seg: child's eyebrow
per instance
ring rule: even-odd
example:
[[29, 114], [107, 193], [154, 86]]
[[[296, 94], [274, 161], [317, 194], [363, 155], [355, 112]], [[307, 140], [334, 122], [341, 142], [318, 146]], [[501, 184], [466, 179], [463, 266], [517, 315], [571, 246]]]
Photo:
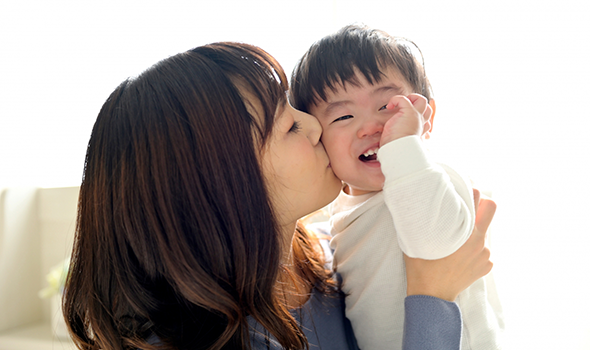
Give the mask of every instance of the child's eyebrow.
[[323, 115], [328, 115], [331, 111], [339, 107], [347, 105], [353, 102], [349, 100], [340, 100], [342, 101], [331, 102], [325, 107]]
[[387, 92], [391, 92], [392, 91], [399, 95], [399, 94], [403, 94], [403, 89], [400, 87], [394, 84], [390, 84], [386, 85], [378, 87], [371, 92], [374, 94]]

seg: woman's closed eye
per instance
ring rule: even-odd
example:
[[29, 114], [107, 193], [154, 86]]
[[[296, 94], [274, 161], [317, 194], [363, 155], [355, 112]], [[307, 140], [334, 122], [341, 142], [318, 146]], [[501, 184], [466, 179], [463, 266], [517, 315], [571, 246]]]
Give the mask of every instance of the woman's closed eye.
[[296, 120], [293, 123], [293, 124], [289, 130], [289, 132], [297, 133], [301, 128], [301, 122]]
[[345, 120], [350, 118], [354, 118], [353, 117], [352, 115], [347, 115], [345, 116], [340, 117], [336, 119], [331, 123], [333, 123], [339, 121]]

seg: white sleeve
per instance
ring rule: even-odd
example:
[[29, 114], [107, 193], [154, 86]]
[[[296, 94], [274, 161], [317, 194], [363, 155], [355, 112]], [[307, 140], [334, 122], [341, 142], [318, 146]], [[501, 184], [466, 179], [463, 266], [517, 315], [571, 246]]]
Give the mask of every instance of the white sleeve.
[[378, 156], [385, 179], [383, 190], [386, 204], [391, 213], [398, 237], [399, 244], [404, 253], [411, 257], [426, 259], [438, 259], [450, 255], [463, 245], [472, 232], [475, 220], [475, 214], [472, 190], [469, 181], [449, 167], [432, 161], [418, 136], [409, 136], [390, 142], [379, 149]]

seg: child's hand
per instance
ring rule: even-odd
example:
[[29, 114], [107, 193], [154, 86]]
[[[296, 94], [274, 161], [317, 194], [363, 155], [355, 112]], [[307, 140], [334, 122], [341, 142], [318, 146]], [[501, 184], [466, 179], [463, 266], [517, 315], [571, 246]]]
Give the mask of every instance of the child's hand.
[[432, 114], [432, 109], [429, 105], [427, 99], [421, 95], [417, 94], [411, 94], [406, 97], [399, 95], [392, 97], [385, 109], [396, 111], [397, 108], [397, 112], [385, 123], [380, 142], [380, 147], [394, 140], [407, 136], [416, 135], [421, 136], [424, 130], [430, 130], [430, 117]]

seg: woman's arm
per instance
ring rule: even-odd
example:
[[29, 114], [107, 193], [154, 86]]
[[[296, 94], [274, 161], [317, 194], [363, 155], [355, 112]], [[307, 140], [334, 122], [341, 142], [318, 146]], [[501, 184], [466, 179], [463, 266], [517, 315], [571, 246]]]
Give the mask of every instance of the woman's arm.
[[465, 289], [478, 279], [489, 273], [493, 265], [490, 259], [490, 251], [485, 245], [485, 236], [496, 209], [495, 203], [489, 199], [480, 199], [479, 191], [474, 190], [474, 194], [476, 214], [475, 226], [472, 234], [465, 244], [454, 253], [442, 259], [434, 260], [425, 260], [405, 257], [407, 280], [406, 316], [404, 331], [404, 350], [422, 349], [459, 349], [461, 336], [461, 316], [458, 306], [453, 302], [461, 291]]
[[413, 295], [407, 297], [405, 301], [405, 313], [403, 342], [402, 349], [407, 350], [460, 350], [462, 328], [462, 321], [460, 309], [456, 303], [430, 296], [424, 295]]

